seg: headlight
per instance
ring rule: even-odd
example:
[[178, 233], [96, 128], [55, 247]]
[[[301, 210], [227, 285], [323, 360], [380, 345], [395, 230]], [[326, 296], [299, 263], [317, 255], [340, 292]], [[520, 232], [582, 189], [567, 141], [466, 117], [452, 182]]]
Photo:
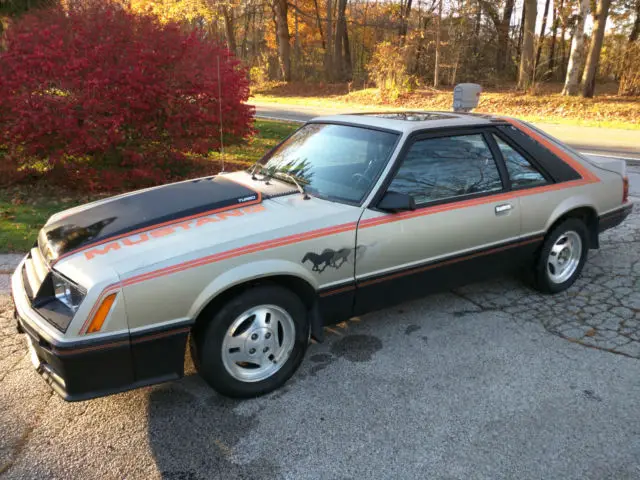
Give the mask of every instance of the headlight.
[[59, 330], [64, 333], [67, 329], [86, 294], [86, 290], [54, 271], [50, 271], [47, 275], [32, 303], [33, 308], [40, 313], [42, 317]]
[[65, 305], [74, 313], [76, 312], [84, 298], [85, 294], [82, 290], [63, 277], [53, 272], [52, 273], [52, 279], [54, 294], [57, 300], [58, 300]]

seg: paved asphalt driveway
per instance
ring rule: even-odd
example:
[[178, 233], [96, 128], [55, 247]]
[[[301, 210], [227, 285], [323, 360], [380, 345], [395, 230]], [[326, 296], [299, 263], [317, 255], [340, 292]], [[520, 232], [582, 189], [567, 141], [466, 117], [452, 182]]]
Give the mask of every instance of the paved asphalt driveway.
[[169, 479], [304, 478], [479, 478], [640, 479], [640, 215], [637, 210], [624, 225], [606, 234], [600, 251], [592, 252], [583, 276], [571, 290], [555, 297], [538, 295], [512, 277], [470, 286], [360, 318], [330, 329], [326, 343], [312, 345], [298, 374], [282, 389], [259, 399], [240, 402], [218, 397], [193, 371], [180, 381], [83, 403], [68, 404], [57, 398], [31, 368], [23, 338], [14, 332], [10, 298], [0, 297], [0, 478], [165, 478]]

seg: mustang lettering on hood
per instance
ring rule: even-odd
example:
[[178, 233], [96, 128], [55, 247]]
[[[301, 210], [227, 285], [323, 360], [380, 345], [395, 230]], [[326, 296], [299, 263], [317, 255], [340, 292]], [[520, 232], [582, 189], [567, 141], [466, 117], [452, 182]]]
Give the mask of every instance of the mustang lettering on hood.
[[[39, 247], [48, 261], [53, 261], [82, 249], [101, 244], [140, 232], [157, 228], [226, 210], [253, 205], [262, 202], [262, 194], [222, 176], [215, 176], [190, 181], [171, 184], [115, 198], [67, 215], [43, 227], [38, 238]], [[168, 230], [164, 228], [157, 231]]]

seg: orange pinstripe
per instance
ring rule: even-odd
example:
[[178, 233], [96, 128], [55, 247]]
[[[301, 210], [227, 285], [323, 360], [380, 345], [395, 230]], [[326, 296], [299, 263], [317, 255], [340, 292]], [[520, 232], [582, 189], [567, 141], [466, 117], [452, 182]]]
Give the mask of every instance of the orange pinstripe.
[[[121, 288], [174, 273], [243, 255], [348, 231], [358, 228], [369, 228], [384, 224], [451, 210], [511, 199], [521, 196], [530, 195], [568, 188], [599, 182], [598, 177], [570, 156], [548, 140], [518, 121], [510, 118], [503, 119], [536, 140], [577, 171], [582, 179], [516, 191], [508, 192], [491, 196], [429, 207], [418, 210], [387, 215], [362, 221], [358, 224], [354, 222], [325, 228], [272, 240], [257, 243], [181, 263], [154, 271], [132, 277], [123, 281], [109, 285], [101, 293], [91, 312], [96, 309], [106, 295]], [[82, 334], [93, 315], [90, 314], [87, 320], [80, 330]], [[338, 292], [326, 292], [323, 296], [332, 294]], [[182, 222], [186, 219], [181, 219], [175, 223]], [[377, 279], [367, 283], [376, 283]], [[434, 268], [429, 266], [423, 269]], [[129, 232], [127, 236], [133, 233]]]
[[[262, 194], [258, 191], [253, 191], [257, 196], [256, 200], [211, 210], [180, 218], [144, 227], [115, 236], [104, 239], [99, 241], [84, 245], [80, 248], [66, 253], [51, 261], [51, 267], [60, 260], [69, 256], [88, 249], [127, 237], [146, 232], [150, 232], [165, 227], [174, 227], [194, 219], [230, 210], [247, 207], [262, 203]], [[250, 188], [245, 185], [239, 184], [246, 188]], [[235, 183], [239, 183], [229, 179], [227, 179]]]
[[366, 280], [359, 284], [359, 286], [366, 286], [375, 284], [401, 277], [430, 270], [436, 268], [457, 263], [478, 257], [484, 256], [517, 247], [539, 242], [543, 237], [538, 237], [521, 242], [467, 255], [452, 259], [434, 263], [422, 267], [418, 267], [393, 274], [369, 280]]

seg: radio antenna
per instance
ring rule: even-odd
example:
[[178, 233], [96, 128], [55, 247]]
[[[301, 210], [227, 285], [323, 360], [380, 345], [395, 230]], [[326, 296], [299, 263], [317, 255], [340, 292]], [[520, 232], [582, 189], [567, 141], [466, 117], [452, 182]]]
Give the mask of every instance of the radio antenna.
[[222, 163], [221, 172], [219, 173], [224, 173], [225, 169], [224, 144], [223, 146], [223, 134], [222, 111], [222, 105], [221, 86], [220, 63], [220, 57], [218, 54], [217, 59], [217, 63], [218, 85], [218, 95], [219, 117], [219, 126], [220, 146], [220, 150]]

